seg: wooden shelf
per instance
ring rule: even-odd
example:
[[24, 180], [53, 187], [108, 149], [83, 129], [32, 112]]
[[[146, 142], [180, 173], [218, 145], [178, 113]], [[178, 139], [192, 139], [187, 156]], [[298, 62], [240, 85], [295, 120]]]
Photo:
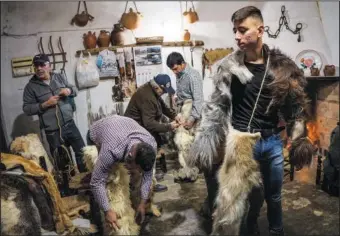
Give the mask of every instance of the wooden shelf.
[[76, 51], [76, 55], [78, 58], [81, 52], [86, 55], [87, 55], [88, 52], [92, 54], [96, 54], [105, 49], [111, 50], [112, 51], [116, 51], [117, 48], [124, 48], [129, 47], [144, 46], [161, 45], [164, 47], [191, 47], [195, 46], [196, 47], [200, 47], [204, 46], [204, 42], [199, 40], [194, 40], [196, 41], [175, 41], [159, 43], [155, 43], [137, 44], [132, 44], [121, 46], [102, 47], [98, 48], [84, 50], [80, 50]]
[[339, 81], [339, 76], [306, 76], [307, 81]]

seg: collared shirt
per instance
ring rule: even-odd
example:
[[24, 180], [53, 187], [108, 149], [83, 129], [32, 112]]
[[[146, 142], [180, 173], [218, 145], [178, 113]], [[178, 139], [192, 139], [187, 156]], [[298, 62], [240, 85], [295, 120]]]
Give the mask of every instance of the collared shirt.
[[[91, 126], [89, 132], [90, 138], [96, 145], [100, 147], [98, 158], [95, 165], [90, 183], [92, 192], [96, 201], [102, 210], [106, 211], [110, 209], [109, 201], [107, 195], [105, 187], [108, 176], [113, 165], [118, 162], [124, 162], [127, 155], [135, 143], [145, 142], [151, 145], [154, 149], [156, 154], [157, 149], [157, 145], [155, 140], [149, 132], [139, 125], [137, 122], [130, 118], [117, 115], [113, 115], [97, 121]], [[141, 194], [142, 199], [148, 199], [151, 187], [153, 170], [151, 169], [150, 171], [144, 172], [142, 181]]]
[[203, 81], [201, 76], [198, 71], [194, 69], [187, 64], [186, 65], [185, 69], [177, 76], [176, 81], [176, 85], [177, 89], [176, 92], [178, 100], [177, 99], [177, 104], [182, 104], [185, 100], [189, 99], [193, 100], [192, 110], [190, 118], [191, 121], [196, 120], [201, 118], [201, 113], [203, 101]]

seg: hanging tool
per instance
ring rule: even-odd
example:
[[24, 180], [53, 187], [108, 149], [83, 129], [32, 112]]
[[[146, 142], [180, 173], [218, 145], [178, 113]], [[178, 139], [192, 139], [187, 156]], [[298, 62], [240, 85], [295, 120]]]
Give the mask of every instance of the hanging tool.
[[42, 42], [42, 37], [40, 37], [40, 40], [38, 45], [38, 49], [40, 54], [45, 54]]
[[55, 58], [55, 56], [52, 43], [52, 36], [50, 36], [49, 40], [48, 47], [51, 53], [53, 60], [52, 64], [53, 62], [53, 67], [52, 71], [55, 71], [55, 61], [56, 63]]
[[194, 66], [193, 61], [193, 55], [194, 47], [190, 47], [191, 59], [191, 66], [193, 67]]

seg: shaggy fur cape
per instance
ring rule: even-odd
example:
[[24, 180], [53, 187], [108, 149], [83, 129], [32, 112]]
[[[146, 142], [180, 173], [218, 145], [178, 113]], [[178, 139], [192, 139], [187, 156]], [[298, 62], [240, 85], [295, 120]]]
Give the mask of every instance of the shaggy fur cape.
[[[219, 154], [225, 143], [231, 118], [232, 104], [232, 96], [230, 90], [231, 82], [234, 74], [243, 85], [252, 80], [253, 75], [244, 64], [244, 52], [237, 50], [227, 56], [218, 63], [217, 73], [213, 76], [214, 90], [209, 101], [203, 105], [202, 114], [202, 119], [190, 151], [190, 165], [197, 165], [203, 168], [211, 168], [212, 164], [220, 162], [224, 155]], [[292, 147], [290, 153], [290, 162], [298, 168], [311, 163], [313, 150], [312, 144], [306, 139], [307, 131], [306, 127], [307, 109], [308, 103], [304, 89], [307, 83], [302, 73], [291, 59], [285, 55], [278, 49], [271, 49], [264, 44], [264, 49], [265, 61], [270, 54], [270, 61], [268, 71], [268, 75], [273, 76], [274, 80], [268, 85], [272, 93], [272, 98], [266, 113], [277, 111], [287, 124], [287, 134], [292, 140]]]
[[223, 163], [218, 172], [218, 179], [219, 185], [218, 194], [216, 198], [216, 208], [213, 214], [214, 216], [213, 231], [212, 235], [239, 235], [239, 232], [242, 218], [248, 209], [248, 205], [247, 198], [253, 187], [259, 187], [261, 183], [261, 176], [258, 164], [253, 158], [253, 149], [256, 143], [261, 137], [260, 133], [253, 134], [245, 132], [240, 132], [230, 127], [227, 139], [228, 141], [225, 146], [225, 153]]

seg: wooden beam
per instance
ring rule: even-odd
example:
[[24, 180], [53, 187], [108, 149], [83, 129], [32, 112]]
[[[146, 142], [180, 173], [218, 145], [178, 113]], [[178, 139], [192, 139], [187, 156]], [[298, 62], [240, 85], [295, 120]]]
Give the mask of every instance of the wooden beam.
[[161, 45], [164, 47], [200, 47], [204, 46], [204, 42], [199, 40], [194, 40], [196, 41], [175, 41], [159, 43], [136, 44], [132, 44], [121, 46], [102, 47], [91, 49], [84, 50], [80, 50], [76, 51], [76, 56], [79, 57], [81, 52], [86, 55], [88, 54], [88, 52], [92, 54], [96, 54], [105, 49], [111, 50], [112, 51], [116, 51], [118, 47], [119, 48], [133, 47], [140, 46], [144, 46]]

